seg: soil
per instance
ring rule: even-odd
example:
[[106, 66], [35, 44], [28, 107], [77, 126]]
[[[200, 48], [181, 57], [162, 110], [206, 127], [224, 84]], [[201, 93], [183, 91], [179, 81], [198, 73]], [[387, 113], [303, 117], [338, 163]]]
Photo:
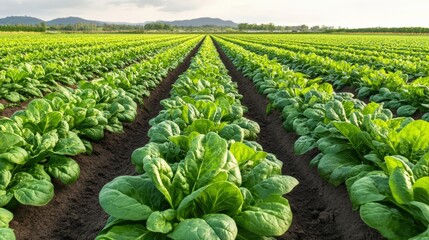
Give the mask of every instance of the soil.
[[261, 130], [258, 141], [263, 147], [265, 151], [275, 154], [284, 164], [283, 169], [283, 173], [297, 178], [300, 184], [290, 193], [285, 196], [289, 201], [291, 205], [293, 214], [293, 221], [291, 226], [287, 233], [278, 239], [311, 239], [318, 240], [355, 239], [353, 240], [383, 239], [378, 232], [370, 228], [362, 222], [358, 212], [352, 211], [352, 205], [348, 197], [347, 189], [344, 185], [337, 187], [330, 185], [319, 176], [316, 169], [309, 166], [309, 162], [318, 152], [314, 150], [302, 156], [296, 156], [293, 151], [294, 142], [299, 138], [295, 133], [289, 133], [284, 130], [282, 126], [282, 122], [280, 113], [276, 111], [267, 116], [265, 111], [268, 101], [263, 95], [259, 94], [251, 81], [243, 76], [220, 49], [218, 45], [215, 43], [223, 61], [227, 68], [232, 79], [238, 83], [239, 92], [243, 95], [242, 104], [248, 107], [247, 117], [259, 123]]
[[133, 123], [124, 123], [124, 133], [118, 134], [107, 133], [102, 141], [93, 144], [94, 151], [92, 155], [79, 155], [74, 159], [79, 163], [81, 171], [79, 180], [72, 185], [65, 185], [55, 182], [55, 198], [47, 205], [42, 207], [20, 206], [12, 212], [16, 215], [10, 225], [14, 230], [18, 240], [75, 240], [94, 239], [98, 233], [104, 226], [108, 216], [102, 209], [98, 202], [98, 194], [103, 186], [114, 178], [121, 175], [134, 175], [135, 171], [130, 159], [132, 152], [136, 149], [145, 145], [148, 141], [147, 132], [150, 127], [148, 121], [157, 115], [162, 108], [159, 101], [169, 97], [171, 86], [182, 73], [189, 67], [191, 58], [195, 55], [201, 45], [202, 40], [175, 70], [170, 72], [166, 78], [152, 91], [150, 96], [144, 99], [144, 107], [139, 105], [137, 118]]

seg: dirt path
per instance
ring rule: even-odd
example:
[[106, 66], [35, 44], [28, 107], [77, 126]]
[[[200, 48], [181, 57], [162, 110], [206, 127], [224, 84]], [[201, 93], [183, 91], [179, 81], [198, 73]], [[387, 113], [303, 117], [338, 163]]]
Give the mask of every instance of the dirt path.
[[20, 206], [14, 211], [15, 217], [11, 225], [15, 232], [18, 240], [75, 240], [94, 239], [97, 234], [103, 227], [108, 217], [98, 204], [98, 193], [107, 182], [120, 175], [134, 175], [135, 171], [130, 159], [132, 153], [136, 148], [144, 146], [148, 141], [147, 132], [150, 127], [148, 121], [157, 115], [162, 108], [160, 101], [168, 97], [172, 84], [176, 81], [177, 77], [189, 67], [190, 61], [197, 51], [202, 42], [201, 41], [178, 68], [168, 74], [156, 89], [152, 91], [150, 97], [144, 99], [144, 108], [139, 106], [137, 119], [132, 123], [124, 124], [124, 134], [113, 134], [107, 133], [103, 140], [93, 144], [94, 151], [91, 156], [80, 155], [76, 157], [81, 169], [81, 174], [79, 180], [69, 187], [55, 182], [55, 197], [48, 205], [41, 207]]
[[244, 95], [242, 102], [249, 110], [246, 116], [258, 122], [261, 128], [261, 132], [259, 136], [258, 142], [263, 146], [264, 150], [275, 154], [278, 158], [284, 162], [283, 173], [289, 175], [293, 176], [299, 180], [300, 184], [290, 193], [286, 195], [292, 207], [293, 215], [293, 220], [292, 225], [288, 232], [278, 239], [310, 239], [319, 240], [328, 239], [332, 240], [337, 239], [370, 240], [383, 239], [379, 233], [365, 225], [361, 220], [358, 212], [353, 212], [345, 186], [341, 186], [336, 188], [330, 185], [319, 176], [315, 168], [310, 168], [309, 163], [312, 158], [317, 154], [317, 150], [302, 156], [296, 156], [293, 152], [293, 145], [298, 137], [295, 133], [287, 133], [282, 127], [282, 121], [279, 113], [275, 111], [267, 117], [265, 111], [268, 101], [263, 95], [259, 94], [251, 81], [238, 72], [232, 63], [220, 49], [216, 46], [224, 63], [227, 67], [230, 75], [238, 84], [239, 92]]

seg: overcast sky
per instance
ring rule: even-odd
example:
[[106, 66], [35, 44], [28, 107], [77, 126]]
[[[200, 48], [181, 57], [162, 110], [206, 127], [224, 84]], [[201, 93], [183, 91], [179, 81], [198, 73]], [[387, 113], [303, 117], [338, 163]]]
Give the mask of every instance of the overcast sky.
[[202, 17], [217, 17], [226, 20], [232, 20], [238, 23], [244, 22], [251, 23], [273, 23], [277, 25], [320, 25], [348, 27], [371, 27], [380, 26], [384, 27], [419, 26], [429, 27], [429, 0], [204, 0], [76, 0], [0, 0], [0, 17], [23, 15], [32, 16], [47, 20], [59, 17], [76, 16], [93, 20], [120, 22], [132, 22], [139, 23], [147, 21], [164, 20], [178, 20]]

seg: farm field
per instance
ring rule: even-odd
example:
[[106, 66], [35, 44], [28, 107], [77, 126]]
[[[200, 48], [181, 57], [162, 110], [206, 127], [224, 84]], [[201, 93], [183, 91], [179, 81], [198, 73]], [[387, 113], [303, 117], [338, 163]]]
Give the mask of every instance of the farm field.
[[279, 239], [429, 239], [429, 42], [426, 36], [302, 34], [32, 34], [0, 34], [0, 239]]

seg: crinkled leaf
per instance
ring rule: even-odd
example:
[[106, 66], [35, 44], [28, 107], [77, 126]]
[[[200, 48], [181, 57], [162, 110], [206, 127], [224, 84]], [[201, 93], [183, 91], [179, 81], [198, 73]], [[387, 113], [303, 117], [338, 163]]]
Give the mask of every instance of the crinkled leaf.
[[257, 184], [250, 189], [254, 196], [255, 195], [262, 199], [264, 199], [270, 197], [274, 195], [278, 195], [281, 196], [290, 192], [294, 187], [298, 185], [298, 180], [290, 176], [278, 175], [277, 176], [273, 176], [262, 181]]
[[158, 211], [152, 212], [148, 219], [146, 223], [146, 226], [149, 231], [162, 233], [166, 233], [170, 232], [173, 228], [173, 224], [170, 221], [174, 220], [176, 216], [176, 211], [172, 209], [168, 209], [164, 211]]
[[45, 205], [53, 198], [54, 194], [54, 187], [52, 183], [48, 181], [44, 180], [40, 180], [34, 179], [30, 174], [31, 178], [27, 178], [23, 179], [16, 184], [13, 188], [14, 197], [15, 197], [17, 201], [24, 205], [41, 206]]
[[351, 152], [347, 151], [342, 152], [338, 153], [325, 154], [319, 161], [318, 168], [320, 175], [334, 185], [337, 186], [347, 180], [350, 176], [350, 170], [355, 166], [360, 164], [359, 160], [355, 158], [355, 154]]
[[418, 234], [418, 230], [415, 226], [413, 218], [409, 215], [397, 209], [392, 207], [392, 208], [382, 204], [374, 202], [370, 203], [366, 203], [360, 207], [360, 215], [362, 219], [366, 224], [375, 229], [379, 231], [382, 235], [388, 239], [397, 240], [408, 239]]
[[5, 228], [9, 227], [10, 220], [11, 222], [13, 218], [13, 214], [11, 212], [4, 208], [0, 208], [0, 228]]
[[11, 147], [4, 153], [0, 154], [0, 159], [6, 160], [12, 163], [16, 164], [23, 165], [29, 160], [29, 156], [28, 152], [24, 149], [20, 147]]
[[79, 177], [80, 173], [80, 168], [77, 162], [72, 159], [68, 157], [56, 155], [49, 157], [49, 161], [45, 166], [46, 171], [52, 176], [60, 181], [65, 184], [71, 184], [75, 182], [76, 182]]
[[1, 153], [7, 149], [13, 146], [18, 145], [18, 146], [22, 144], [24, 141], [24, 139], [20, 136], [16, 134], [7, 132], [0, 131], [0, 151]]
[[233, 240], [236, 238], [238, 230], [236, 225], [233, 219], [226, 215], [222, 214], [210, 214], [201, 218], [197, 218], [187, 219], [179, 223], [175, 228], [173, 232], [167, 236], [175, 240], [204, 240], [208, 239], [213, 240]]
[[104, 186], [100, 192], [99, 198], [100, 204], [107, 213], [117, 218], [128, 220], [146, 220], [154, 210], [159, 209], [165, 204], [165, 200], [163, 199], [163, 195], [159, 192], [151, 180], [147, 178], [143, 178], [142, 176], [122, 176], [116, 178]]
[[194, 217], [201, 217], [204, 215], [214, 213], [224, 213], [230, 216], [236, 215], [240, 210], [243, 203], [243, 198], [239, 188], [232, 183], [224, 181], [225, 182], [216, 182], [201, 188], [184, 198], [177, 209], [178, 218], [181, 220]]
[[295, 154], [300, 155], [304, 154], [317, 146], [316, 141], [315, 139], [309, 136], [301, 136], [295, 141], [294, 146], [294, 150]]
[[262, 151], [256, 151], [250, 147], [243, 143], [239, 142], [236, 142], [231, 145], [230, 150], [230, 151], [234, 156], [239, 164], [241, 165], [245, 164], [249, 161], [257, 162], [263, 159], [267, 156], [267, 153]]
[[280, 236], [286, 232], [291, 224], [292, 220], [292, 214], [289, 203], [286, 199], [280, 197], [276, 197], [271, 201], [268, 200], [259, 202], [253, 206], [250, 206], [243, 210], [241, 213], [234, 217], [234, 219], [239, 227], [243, 228], [257, 235], [264, 236]]
[[15, 240], [16, 238], [14, 233], [12, 229], [8, 228], [0, 228], [0, 240]]

